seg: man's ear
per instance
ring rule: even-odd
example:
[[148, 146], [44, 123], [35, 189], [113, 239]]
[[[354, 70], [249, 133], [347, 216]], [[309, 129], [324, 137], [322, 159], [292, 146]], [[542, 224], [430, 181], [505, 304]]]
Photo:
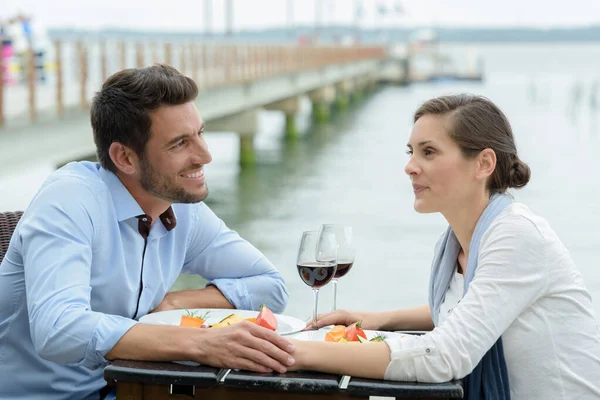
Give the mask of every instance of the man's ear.
[[137, 154], [128, 147], [118, 142], [113, 142], [109, 149], [109, 155], [112, 161], [116, 167], [119, 171], [126, 175], [131, 175], [135, 174], [137, 170], [138, 160]]
[[491, 149], [487, 148], [482, 150], [477, 157], [477, 163], [476, 178], [484, 180], [492, 175], [495, 169], [497, 160], [495, 152]]

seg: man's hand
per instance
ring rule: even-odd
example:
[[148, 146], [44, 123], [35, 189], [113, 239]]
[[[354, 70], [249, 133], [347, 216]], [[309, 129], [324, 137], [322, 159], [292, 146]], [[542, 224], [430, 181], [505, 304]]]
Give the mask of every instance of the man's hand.
[[224, 328], [198, 328], [203, 330], [201, 340], [197, 344], [198, 355], [196, 361], [200, 363], [223, 368], [242, 369], [259, 372], [269, 372], [276, 371], [282, 373], [287, 372], [287, 367], [295, 364], [295, 360], [290, 355], [294, 350], [292, 343], [277, 333], [247, 321], [243, 321]]

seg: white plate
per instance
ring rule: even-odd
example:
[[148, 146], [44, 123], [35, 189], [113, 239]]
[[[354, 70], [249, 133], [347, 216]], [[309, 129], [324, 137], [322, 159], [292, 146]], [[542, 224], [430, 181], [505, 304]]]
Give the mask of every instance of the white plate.
[[[318, 330], [304, 331], [296, 333], [290, 337], [294, 339], [312, 341], [324, 341], [327, 333], [332, 327], [326, 327]], [[405, 334], [394, 332], [381, 331], [369, 330], [364, 330], [368, 340], [380, 335], [384, 336], [388, 338], [396, 337], [400, 338], [407, 335]]]
[[[181, 316], [186, 314], [186, 311], [195, 312], [200, 315], [209, 312], [206, 324], [212, 324], [217, 323], [229, 315], [234, 313], [246, 318], [257, 317], [258, 311], [232, 309], [192, 309], [186, 310], [182, 309], [151, 313], [143, 316], [138, 320], [142, 323], [160, 325], [180, 325]], [[306, 327], [306, 323], [299, 319], [285, 315], [275, 314], [278, 324], [276, 332], [282, 335], [286, 335], [301, 331]]]

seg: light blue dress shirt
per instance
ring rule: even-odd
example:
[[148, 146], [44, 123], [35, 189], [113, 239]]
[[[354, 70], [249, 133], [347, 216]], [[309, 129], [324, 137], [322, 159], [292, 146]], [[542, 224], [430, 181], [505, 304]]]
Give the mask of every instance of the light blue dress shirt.
[[181, 273], [200, 275], [219, 288], [226, 298], [239, 309], [257, 309], [265, 302], [274, 312], [282, 312], [287, 302], [288, 296], [282, 277], [262, 253], [229, 228], [204, 204], [172, 204], [177, 226], [169, 232], [159, 219], [153, 225], [148, 236], [143, 264], [144, 239], [138, 230], [138, 216], [145, 213], [115, 175], [93, 162], [70, 163], [51, 175], [35, 196], [16, 229], [0, 269], [0, 399], [98, 399], [98, 392], [106, 384], [101, 374], [108, 361], [103, 357], [137, 321], [132, 319], [139, 302], [138, 318], [156, 308]]

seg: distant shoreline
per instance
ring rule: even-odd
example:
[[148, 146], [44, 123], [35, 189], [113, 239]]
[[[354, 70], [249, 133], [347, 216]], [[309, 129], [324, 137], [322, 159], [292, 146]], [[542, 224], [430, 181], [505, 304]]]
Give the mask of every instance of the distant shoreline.
[[[442, 27], [434, 28], [441, 42], [452, 43], [462, 42], [467, 43], [535, 43], [546, 42], [550, 43], [591, 42], [600, 42], [600, 25], [593, 26], [562, 28], [539, 28], [535, 27], [525, 28], [462, 28]], [[278, 43], [296, 41], [302, 37], [310, 37], [314, 31], [312, 26], [299, 26], [294, 28], [275, 28], [262, 30], [234, 32], [230, 37], [221, 32], [208, 35], [202, 33], [201, 28], [197, 31], [178, 32], [141, 30], [132, 30], [116, 28], [110, 28], [95, 30], [87, 30], [64, 28], [54, 28], [48, 30], [48, 35], [52, 38], [71, 38], [75, 37], [88, 38], [131, 38], [182, 39], [192, 39], [271, 42]], [[374, 43], [408, 41], [414, 32], [430, 27], [415, 27], [413, 28], [381, 29], [364, 29], [360, 31], [361, 43]], [[320, 28], [320, 37], [323, 42], [329, 42], [342, 38], [353, 38], [358, 33], [354, 27], [344, 26], [330, 26]]]

